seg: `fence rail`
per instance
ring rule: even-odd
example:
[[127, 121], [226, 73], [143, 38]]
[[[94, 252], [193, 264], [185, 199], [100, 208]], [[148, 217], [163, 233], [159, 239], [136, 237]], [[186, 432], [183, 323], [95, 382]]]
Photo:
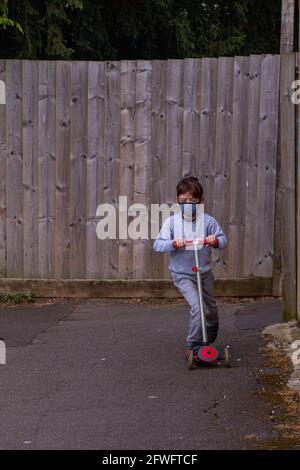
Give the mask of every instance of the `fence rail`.
[[215, 279], [273, 278], [279, 101], [280, 55], [266, 55], [233, 58], [106, 62], [0, 60], [0, 80], [5, 81], [6, 101], [0, 107], [0, 272], [1, 278], [37, 279], [169, 279], [166, 257], [152, 252], [152, 241], [100, 241], [96, 235], [96, 207], [103, 202], [118, 204], [118, 195], [128, 195], [128, 203], [174, 203], [176, 183], [182, 176], [197, 175], [203, 183], [205, 194], [205, 210], [218, 220], [228, 237], [228, 249], [213, 254]]

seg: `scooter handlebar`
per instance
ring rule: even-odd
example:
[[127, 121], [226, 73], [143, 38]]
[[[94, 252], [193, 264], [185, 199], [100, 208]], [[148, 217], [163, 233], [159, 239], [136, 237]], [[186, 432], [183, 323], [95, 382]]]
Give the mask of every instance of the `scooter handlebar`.
[[209, 245], [211, 244], [207, 242], [205, 238], [204, 240], [188, 240], [185, 242], [187, 246], [188, 245]]
[[[197, 245], [209, 246], [218, 247], [219, 245], [218, 239], [216, 239], [216, 243], [213, 245], [207, 241], [206, 237], [204, 240], [186, 240], [185, 243], [186, 246]], [[177, 249], [178, 248], [179, 248], [175, 240], [173, 243], [173, 247]]]

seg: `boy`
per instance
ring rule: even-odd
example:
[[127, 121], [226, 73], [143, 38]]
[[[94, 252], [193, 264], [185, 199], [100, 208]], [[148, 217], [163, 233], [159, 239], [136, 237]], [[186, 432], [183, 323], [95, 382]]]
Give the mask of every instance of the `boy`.
[[[199, 209], [203, 203], [203, 189], [198, 178], [190, 177], [181, 180], [177, 186], [177, 202], [181, 208], [181, 213], [172, 216], [165, 220], [153, 246], [154, 250], [161, 253], [170, 252], [169, 270], [174, 283], [189, 304], [190, 308], [189, 333], [188, 332], [186, 358], [191, 349], [201, 345], [202, 333], [197, 284], [197, 274], [192, 272], [195, 261], [194, 248], [188, 249], [186, 243], [187, 239], [205, 239], [209, 246], [201, 246], [199, 253], [199, 263], [200, 263], [208, 338], [210, 344], [216, 340], [218, 332], [219, 320], [218, 309], [213, 290], [214, 277], [212, 272], [211, 259], [211, 247], [223, 249], [227, 246], [227, 239], [216, 219], [205, 213], [201, 218], [202, 222], [199, 226]], [[190, 237], [192, 232], [194, 236]], [[181, 232], [182, 236], [178, 237]]]

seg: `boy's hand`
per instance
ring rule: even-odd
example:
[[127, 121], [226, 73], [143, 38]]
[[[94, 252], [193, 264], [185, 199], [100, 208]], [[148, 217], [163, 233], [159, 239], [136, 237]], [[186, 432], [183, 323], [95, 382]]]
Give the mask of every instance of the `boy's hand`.
[[186, 240], [182, 239], [176, 239], [178, 240], [174, 240], [173, 245], [174, 248], [177, 249], [185, 248], [186, 246]]
[[210, 245], [214, 247], [218, 247], [219, 245], [219, 244], [218, 240], [215, 235], [211, 235], [211, 236], [206, 237], [206, 242], [210, 244]]

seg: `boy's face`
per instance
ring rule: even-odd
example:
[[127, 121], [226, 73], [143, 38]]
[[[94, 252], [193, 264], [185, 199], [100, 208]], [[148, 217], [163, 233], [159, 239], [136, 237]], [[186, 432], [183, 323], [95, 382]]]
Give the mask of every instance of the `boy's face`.
[[182, 194], [177, 197], [177, 203], [179, 204], [183, 204], [190, 203], [199, 204], [204, 202], [204, 198], [202, 198], [201, 202], [199, 198], [195, 198], [191, 193], [187, 192], [187, 193]]

